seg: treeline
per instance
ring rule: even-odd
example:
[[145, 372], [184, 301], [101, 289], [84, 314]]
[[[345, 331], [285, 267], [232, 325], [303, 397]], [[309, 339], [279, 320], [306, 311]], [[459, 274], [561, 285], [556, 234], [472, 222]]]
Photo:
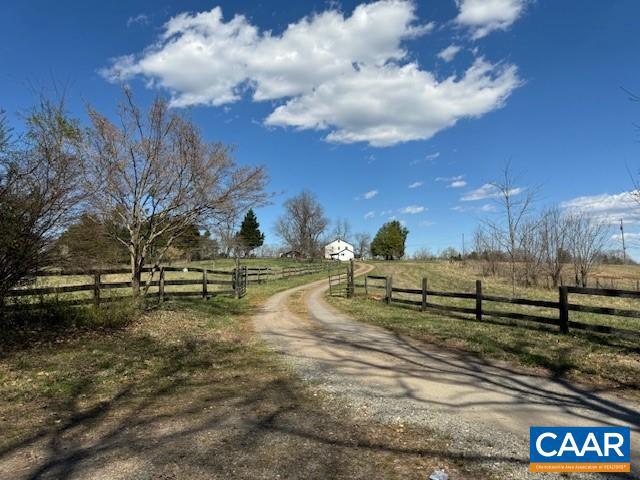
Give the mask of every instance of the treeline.
[[[264, 235], [260, 230], [260, 225], [253, 210], [249, 209], [237, 231], [233, 230], [227, 235], [226, 230], [222, 230], [219, 225], [207, 228], [194, 224], [186, 226], [183, 232], [175, 238], [162, 257], [167, 264], [177, 261], [190, 262], [235, 257], [252, 257], [257, 250], [262, 256], [278, 256], [279, 249], [268, 247], [262, 248], [264, 243]], [[84, 212], [78, 219], [71, 223], [53, 244], [56, 264], [62, 267], [72, 267], [80, 269], [90, 269], [125, 264], [129, 261], [129, 250], [109, 232], [113, 225], [105, 224], [100, 218]], [[167, 240], [161, 237], [151, 248], [151, 256], [154, 258], [156, 245], [163, 245]]]
[[[516, 185], [516, 179], [508, 164], [500, 179], [490, 184], [495, 210], [481, 222], [475, 232], [472, 250], [464, 255], [452, 248], [445, 249], [441, 256], [450, 260], [471, 259], [481, 261], [483, 274], [504, 276], [510, 279], [514, 289], [516, 285], [526, 286], [539, 285], [543, 279], [549, 278], [554, 287], [558, 286], [563, 276], [569, 274], [577, 285], [586, 287], [596, 264], [609, 263], [621, 264], [628, 260], [620, 253], [611, 250], [610, 244], [612, 236], [610, 220], [594, 216], [592, 212], [563, 210], [554, 205], [540, 210], [536, 208], [537, 189]], [[429, 256], [427, 251], [417, 251], [416, 256], [421, 257]]]

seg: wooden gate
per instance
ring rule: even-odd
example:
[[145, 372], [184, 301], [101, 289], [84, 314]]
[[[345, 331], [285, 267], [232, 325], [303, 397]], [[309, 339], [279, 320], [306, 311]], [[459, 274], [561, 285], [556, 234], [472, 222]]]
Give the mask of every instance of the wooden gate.
[[346, 267], [338, 270], [336, 274], [329, 270], [329, 292], [330, 296], [337, 296], [351, 298], [354, 296], [354, 263], [352, 259]]

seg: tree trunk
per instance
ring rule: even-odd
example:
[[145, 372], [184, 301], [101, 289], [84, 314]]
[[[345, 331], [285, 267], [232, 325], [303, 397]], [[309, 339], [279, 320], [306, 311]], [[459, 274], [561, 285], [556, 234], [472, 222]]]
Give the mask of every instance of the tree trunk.
[[588, 279], [588, 271], [584, 269], [582, 269], [581, 272], [581, 284], [583, 288], [586, 288], [587, 287]]
[[137, 258], [138, 256], [134, 254], [131, 254], [131, 261], [132, 283], [132, 297], [136, 300], [140, 298], [141, 288], [141, 283], [142, 269], [144, 260], [140, 258]]

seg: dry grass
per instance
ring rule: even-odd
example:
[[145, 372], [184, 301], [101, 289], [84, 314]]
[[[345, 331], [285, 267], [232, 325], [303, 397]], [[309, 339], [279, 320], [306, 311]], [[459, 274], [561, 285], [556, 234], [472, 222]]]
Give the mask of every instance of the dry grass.
[[[542, 368], [557, 377], [566, 377], [601, 386], [620, 389], [640, 399], [640, 344], [637, 339], [624, 339], [609, 335], [590, 334], [574, 330], [568, 335], [558, 335], [557, 327], [485, 317], [486, 322], [477, 322], [472, 316], [441, 313], [433, 311], [422, 313], [412, 309], [390, 306], [361, 296], [352, 301], [333, 297], [330, 301], [361, 320], [371, 322], [424, 340], [471, 351], [487, 357], [505, 360], [528, 367]], [[428, 277], [429, 289], [462, 292], [474, 292], [477, 275], [476, 265], [442, 262], [379, 262], [372, 274], [393, 276], [393, 286], [420, 288], [422, 277]], [[570, 319], [640, 331], [640, 320], [626, 318], [570, 312]], [[635, 300], [571, 295], [570, 302], [640, 310], [640, 301]], [[486, 302], [486, 308], [547, 316], [557, 319], [558, 311], [539, 308]], [[501, 278], [483, 277], [483, 293], [506, 296], [511, 296], [511, 286]], [[519, 288], [515, 294], [519, 297], [557, 301], [557, 291], [540, 288]], [[443, 304], [473, 307], [474, 300], [455, 299], [432, 297], [430, 301]], [[383, 294], [383, 290], [371, 290], [373, 297], [379, 299]]]
[[78, 329], [57, 331], [44, 339], [37, 331], [4, 349], [0, 358], [0, 478], [189, 479], [236, 478], [425, 478], [435, 467], [444, 466], [457, 478], [486, 478], [464, 459], [448, 457], [446, 440], [402, 425], [379, 425], [362, 418], [352, 418], [347, 409], [335, 402], [324, 402], [321, 394], [306, 389], [265, 347], [253, 333], [249, 319], [263, 301], [274, 292], [324, 276], [318, 275], [275, 282], [251, 289], [247, 297], [239, 301], [225, 298], [171, 302], [118, 329]]

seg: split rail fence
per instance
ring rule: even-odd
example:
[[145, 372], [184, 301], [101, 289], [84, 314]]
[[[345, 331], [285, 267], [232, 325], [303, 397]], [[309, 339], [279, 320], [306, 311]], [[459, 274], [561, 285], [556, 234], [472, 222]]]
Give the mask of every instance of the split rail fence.
[[330, 270], [331, 266], [323, 263], [317, 263], [298, 266], [278, 268], [264, 267], [247, 267], [248, 284], [257, 284], [264, 283], [271, 280], [291, 278], [296, 276], [314, 274]]
[[[251, 267], [243, 266], [229, 270], [220, 270], [189, 267], [190, 268], [165, 266], [158, 268], [143, 268], [143, 274], [150, 275], [148, 298], [156, 298], [160, 301], [180, 297], [201, 297], [207, 299], [216, 296], [228, 296], [240, 298], [247, 293], [247, 285], [321, 272], [328, 268], [323, 264], [311, 264], [307, 265], [274, 269], [267, 267]], [[46, 306], [47, 301], [55, 298], [57, 303], [65, 305], [95, 305], [124, 299], [130, 296], [132, 285], [130, 269], [102, 269], [98, 270], [68, 270], [39, 272], [37, 278], [55, 277], [74, 278], [60, 286], [26, 287], [15, 288], [7, 293], [4, 306], [5, 310], [36, 309]], [[110, 280], [106, 277], [127, 275], [127, 280]], [[182, 276], [191, 276], [194, 278], [175, 278], [177, 272]], [[147, 279], [142, 279], [141, 288], [147, 285]]]
[[[634, 299], [640, 299], [640, 292], [629, 290], [603, 289], [562, 286], [558, 288], [558, 301], [552, 301], [517, 298], [483, 294], [481, 281], [477, 279], [475, 292], [447, 292], [428, 289], [428, 279], [423, 277], [420, 289], [394, 287], [392, 276], [367, 275], [364, 280], [364, 284], [353, 285], [363, 288], [367, 296], [370, 290], [384, 290], [383, 300], [388, 304], [394, 303], [419, 307], [421, 311], [433, 310], [474, 315], [477, 321], [483, 321], [484, 316], [528, 321], [557, 326], [562, 334], [566, 334], [572, 329], [605, 334], [612, 334], [628, 337], [640, 337], [640, 331], [603, 325], [570, 320], [570, 312], [574, 311], [602, 315], [610, 315], [631, 318], [640, 318], [640, 310], [633, 310], [576, 304], [569, 301], [569, 294]], [[511, 304], [557, 310], [557, 316], [547, 316], [498, 310], [491, 308], [491, 304]], [[474, 307], [447, 305], [431, 302], [432, 297], [463, 299], [473, 301]], [[404, 294], [404, 298], [396, 297], [393, 293]], [[417, 295], [420, 299], [414, 299]]]

